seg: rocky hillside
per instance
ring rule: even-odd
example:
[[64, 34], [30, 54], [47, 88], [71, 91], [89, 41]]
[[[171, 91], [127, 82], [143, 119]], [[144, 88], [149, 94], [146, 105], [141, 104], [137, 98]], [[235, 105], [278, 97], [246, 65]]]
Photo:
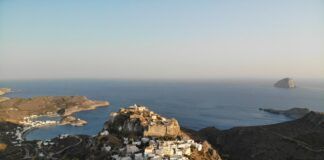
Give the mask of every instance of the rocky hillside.
[[106, 101], [96, 101], [90, 100], [83, 96], [39, 96], [41, 97], [25, 98], [12, 98], [8, 100], [2, 101], [0, 103], [0, 121], [6, 121], [14, 123], [20, 123], [26, 117], [34, 115], [59, 115], [66, 116], [71, 114], [77, 112], [84, 110], [89, 110], [94, 109], [99, 106], [106, 106], [110, 104]]
[[223, 158], [223, 159], [238, 160], [273, 160], [271, 159], [280, 160], [324, 160], [324, 115], [321, 113], [310, 112], [302, 118], [293, 121], [270, 125], [247, 127], [238, 127], [227, 130], [221, 131], [213, 127], [200, 130], [199, 134], [204, 137], [215, 147], [219, 150]]
[[301, 118], [310, 112], [312, 112], [309, 109], [305, 108], [293, 108], [286, 110], [270, 109], [265, 108], [265, 109], [263, 108], [258, 109], [260, 110], [274, 114], [279, 114], [283, 115], [292, 119], [296, 119]]
[[0, 127], [0, 134], [7, 144], [5, 149], [0, 153], [0, 159], [83, 159], [96, 159], [101, 160], [120, 159], [124, 160], [159, 159], [180, 159], [184, 160], [188, 159], [197, 160], [222, 160], [217, 152], [209, 143], [190, 133], [190, 131], [181, 130], [177, 120], [164, 117], [151, 111], [145, 107], [136, 105], [128, 108], [123, 108], [115, 113], [111, 113], [109, 120], [105, 122], [104, 127], [97, 135], [92, 137], [81, 135], [63, 135], [47, 141], [24, 141], [18, 144], [15, 139], [15, 133], [16, 131], [15, 124], [3, 123]]

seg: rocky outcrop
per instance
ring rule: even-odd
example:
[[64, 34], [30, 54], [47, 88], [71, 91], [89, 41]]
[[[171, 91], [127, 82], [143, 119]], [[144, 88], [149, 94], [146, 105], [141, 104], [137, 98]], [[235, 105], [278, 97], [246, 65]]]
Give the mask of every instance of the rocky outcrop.
[[173, 137], [171, 138], [177, 137], [180, 133], [180, 127], [177, 120], [173, 119], [168, 119], [157, 114], [143, 106], [138, 107], [136, 105], [126, 109], [122, 107], [119, 112], [115, 112], [111, 113], [109, 121], [105, 125], [105, 127], [112, 131], [116, 133], [125, 135], [130, 136], [137, 136], [160, 137]]
[[282, 79], [275, 83], [274, 86], [280, 88], [296, 88], [296, 86], [294, 80], [290, 78], [285, 78], [283, 79]]
[[[220, 160], [221, 158], [215, 149], [206, 141], [199, 139], [185, 130], [181, 130], [179, 124], [176, 119], [170, 119], [162, 116], [148, 109], [147, 107], [134, 105], [127, 108], [122, 108], [117, 112], [110, 113], [110, 119], [105, 124], [104, 131], [103, 129], [97, 138], [98, 145], [106, 147], [102, 150], [106, 150], [108, 145], [111, 151], [115, 152], [115, 155], [110, 156], [117, 159], [119, 158], [152, 159], [197, 159]], [[115, 150], [120, 150], [120, 148], [126, 148], [122, 153]], [[107, 139], [115, 142], [112, 144], [107, 143]]]
[[9, 88], [0, 88], [0, 96], [5, 94], [11, 92], [11, 89]]
[[293, 108], [286, 110], [269, 109], [265, 109], [261, 108], [258, 110], [260, 110], [274, 114], [278, 114], [285, 115], [285, 116], [290, 118], [292, 119], [296, 119], [300, 118], [304, 116], [310, 112], [310, 110], [306, 108]]
[[279, 160], [320, 160], [324, 159], [324, 117], [323, 113], [310, 112], [303, 117], [299, 119], [287, 122], [277, 124], [261, 126], [243, 127], [238, 127], [227, 130], [219, 131], [219, 130], [210, 128], [199, 131], [200, 135], [206, 138], [212, 145], [218, 149], [224, 159], [239, 160], [270, 160], [274, 159]]
[[77, 118], [73, 116], [66, 116], [62, 118], [60, 122], [61, 125], [65, 125], [68, 124], [74, 126], [83, 126], [88, 123], [86, 121], [79, 118]]

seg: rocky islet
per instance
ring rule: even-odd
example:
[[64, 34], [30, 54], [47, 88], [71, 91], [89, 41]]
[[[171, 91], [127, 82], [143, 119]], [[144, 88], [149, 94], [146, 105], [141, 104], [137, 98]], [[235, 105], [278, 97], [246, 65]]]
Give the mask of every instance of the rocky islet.
[[286, 78], [282, 79], [278, 81], [274, 84], [274, 87], [281, 88], [291, 89], [292, 88], [296, 88], [296, 85], [294, 80], [290, 78]]

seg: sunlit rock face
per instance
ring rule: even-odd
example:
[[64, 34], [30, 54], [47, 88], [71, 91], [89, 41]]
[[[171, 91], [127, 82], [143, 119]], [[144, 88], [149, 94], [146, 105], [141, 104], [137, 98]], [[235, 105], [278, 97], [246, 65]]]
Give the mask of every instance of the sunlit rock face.
[[109, 121], [105, 124], [105, 128], [106, 128], [113, 132], [117, 133], [122, 134], [129, 137], [134, 136], [158, 137], [171, 137], [176, 138], [180, 133], [180, 127], [178, 121], [175, 119], [169, 119], [157, 114], [143, 106], [134, 105], [128, 108], [120, 108], [119, 112], [115, 112], [111, 113]]
[[280, 88], [296, 88], [296, 85], [293, 79], [289, 78], [285, 78], [283, 79], [282, 79], [275, 83], [274, 86]]
[[0, 95], [3, 95], [7, 93], [11, 92], [11, 89], [9, 88], [0, 88]]

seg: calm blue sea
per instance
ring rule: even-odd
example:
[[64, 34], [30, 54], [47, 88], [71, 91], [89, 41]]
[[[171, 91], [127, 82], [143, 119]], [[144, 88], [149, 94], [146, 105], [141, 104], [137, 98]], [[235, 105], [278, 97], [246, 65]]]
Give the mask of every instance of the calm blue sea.
[[109, 107], [77, 113], [77, 116], [88, 121], [87, 125], [83, 127], [61, 126], [50, 127], [38, 129], [31, 132], [27, 135], [27, 139], [47, 139], [64, 133], [73, 134], [83, 134], [94, 135], [103, 127], [103, 123], [107, 120], [110, 112], [116, 111], [121, 107], [125, 107], [134, 104], [142, 104], [148, 106], [154, 111], [167, 117], [173, 117], [179, 120], [182, 126], [197, 130], [209, 126], [214, 126], [220, 129], [227, 129], [236, 126], [245, 126], [271, 124], [290, 120], [282, 116], [269, 114], [258, 110], [259, 107], [270, 108], [287, 109], [293, 107], [307, 107], [313, 110], [320, 111], [324, 111], [324, 81], [316, 80], [311, 80], [297, 81], [298, 88], [294, 89], [282, 89], [271, 87], [275, 80], [246, 80], [236, 81], [232, 80], [204, 81], [128, 81], [106, 80], [39, 80], [35, 81], [27, 80], [25, 81], [8, 81], [0, 82], [0, 87], [9, 87], [13, 88], [15, 92], [8, 94], [9, 97], [22, 97], [68, 95], [84, 95], [91, 99], [100, 100], [108, 100], [111, 104]]

